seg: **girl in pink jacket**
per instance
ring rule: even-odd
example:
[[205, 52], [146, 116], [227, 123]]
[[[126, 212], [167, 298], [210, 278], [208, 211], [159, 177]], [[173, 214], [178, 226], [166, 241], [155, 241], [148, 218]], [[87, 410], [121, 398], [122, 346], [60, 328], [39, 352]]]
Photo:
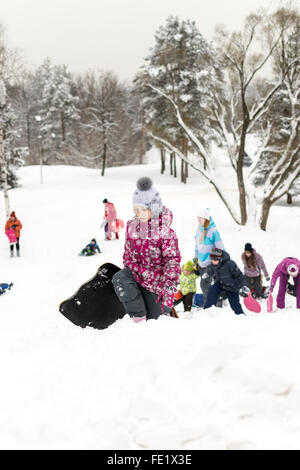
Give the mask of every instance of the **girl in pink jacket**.
[[163, 205], [159, 193], [152, 183], [151, 178], [145, 177], [138, 180], [136, 189], [133, 195], [133, 202], [135, 217], [127, 223], [124, 255], [123, 254], [124, 269], [115, 274], [112, 281], [117, 295], [123, 304], [126, 312], [136, 321], [157, 318], [163, 313], [170, 314], [172, 309], [174, 297], [181, 271], [180, 263], [181, 257], [178, 246], [178, 239], [171, 227], [173, 217], [171, 211]]

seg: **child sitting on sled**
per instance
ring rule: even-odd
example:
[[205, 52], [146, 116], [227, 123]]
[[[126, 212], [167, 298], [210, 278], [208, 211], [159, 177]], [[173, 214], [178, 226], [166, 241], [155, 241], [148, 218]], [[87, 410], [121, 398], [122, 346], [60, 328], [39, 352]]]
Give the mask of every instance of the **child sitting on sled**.
[[82, 256], [91, 256], [97, 253], [95, 252], [98, 251], [98, 253], [101, 253], [100, 249], [97, 243], [96, 239], [93, 238], [89, 244], [81, 251], [79, 255]]
[[200, 274], [199, 270], [198, 270], [196, 265], [191, 261], [189, 261], [182, 266], [181, 274], [179, 278], [179, 291], [175, 295], [175, 299], [174, 305], [178, 305], [182, 300], [184, 307], [184, 311], [191, 311], [193, 300], [194, 295], [197, 291], [196, 281]]
[[137, 182], [137, 186], [132, 199], [135, 215], [127, 224], [124, 252], [123, 257], [124, 267], [113, 276], [112, 281], [116, 294], [124, 306], [125, 311], [136, 322], [143, 320], [157, 319], [161, 314], [176, 316], [173, 307], [174, 295], [176, 291], [181, 269], [180, 265], [181, 257], [178, 246], [178, 239], [171, 227], [173, 216], [171, 210], [162, 204], [162, 200], [158, 190], [154, 187], [150, 178], [142, 177]]
[[9, 283], [0, 283], [0, 295], [4, 294], [7, 290], [10, 290], [13, 285], [13, 283], [7, 284]]
[[204, 309], [210, 308], [212, 305], [216, 305], [221, 291], [225, 292], [232, 309], [237, 315], [244, 314], [239, 298], [239, 294], [244, 297], [247, 297], [251, 290], [246, 285], [246, 279], [234, 261], [230, 259], [229, 253], [217, 248], [212, 248], [210, 255], [211, 265], [208, 266], [207, 270], [207, 274], [213, 276], [215, 281], [209, 288], [207, 298], [204, 305]]

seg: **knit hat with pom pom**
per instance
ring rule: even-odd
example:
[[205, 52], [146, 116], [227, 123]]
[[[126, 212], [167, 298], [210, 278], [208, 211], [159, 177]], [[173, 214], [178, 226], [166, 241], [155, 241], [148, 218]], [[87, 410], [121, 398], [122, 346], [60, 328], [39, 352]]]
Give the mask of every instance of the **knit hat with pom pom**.
[[162, 202], [160, 194], [157, 190], [153, 185], [152, 180], [148, 177], [141, 177], [137, 182], [137, 187], [133, 195], [133, 205], [144, 206], [151, 210], [151, 214], [152, 218], [157, 218], [162, 211]]

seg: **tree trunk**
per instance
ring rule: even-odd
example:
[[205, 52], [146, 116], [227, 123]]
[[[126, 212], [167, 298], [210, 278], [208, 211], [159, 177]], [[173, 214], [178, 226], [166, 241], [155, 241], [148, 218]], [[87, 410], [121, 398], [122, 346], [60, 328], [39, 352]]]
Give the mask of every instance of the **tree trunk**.
[[42, 139], [41, 137], [40, 144], [40, 181], [42, 185], [43, 183], [43, 173], [44, 155], [44, 148]]
[[8, 220], [10, 213], [10, 206], [8, 192], [7, 171], [7, 165], [5, 160], [4, 149], [3, 123], [3, 110], [1, 110], [0, 113], [1, 113], [0, 122], [0, 156], [1, 176], [2, 190], [3, 190], [5, 206], [6, 217]]
[[144, 147], [144, 111], [142, 106], [141, 113], [141, 131], [140, 148], [140, 154], [139, 162], [141, 165], [143, 161]]
[[270, 199], [265, 199], [263, 202], [261, 212], [260, 224], [260, 228], [265, 231], [266, 231], [266, 228], [270, 210], [272, 203]]
[[176, 155], [174, 151], [173, 155], [174, 167], [174, 176], [176, 179], [177, 175], [176, 160]]
[[[186, 137], [184, 135], [183, 138], [183, 153], [187, 159], [188, 151], [188, 141]], [[184, 167], [182, 170], [184, 181], [182, 182], [186, 183], [188, 175], [188, 163], [186, 162], [182, 162], [184, 163]]]
[[62, 140], [64, 143], [65, 139], [65, 120], [63, 110], [61, 113], [61, 126]]
[[30, 115], [28, 107], [28, 102], [26, 99], [26, 127], [27, 141], [27, 145], [30, 152], [31, 144], [31, 132], [30, 119]]
[[292, 204], [293, 203], [292, 199], [292, 195], [289, 193], [287, 193], [287, 204]]
[[181, 160], [181, 182], [185, 184], [186, 184], [186, 175], [185, 171], [186, 167], [186, 164], [184, 160]]
[[170, 175], [173, 175], [173, 155], [171, 151], [170, 156]]
[[105, 172], [106, 164], [106, 160], [107, 146], [106, 142], [104, 142], [103, 149], [103, 154], [102, 165], [102, 169], [101, 176], [104, 176]]
[[161, 148], [161, 174], [163, 174], [165, 170], [165, 149]]
[[239, 153], [237, 164], [237, 180], [239, 192], [239, 202], [241, 218], [241, 225], [246, 225], [247, 221], [246, 193], [245, 189], [243, 173], [243, 163], [245, 148], [245, 143], [248, 125], [248, 118], [244, 117], [243, 129], [242, 129]]

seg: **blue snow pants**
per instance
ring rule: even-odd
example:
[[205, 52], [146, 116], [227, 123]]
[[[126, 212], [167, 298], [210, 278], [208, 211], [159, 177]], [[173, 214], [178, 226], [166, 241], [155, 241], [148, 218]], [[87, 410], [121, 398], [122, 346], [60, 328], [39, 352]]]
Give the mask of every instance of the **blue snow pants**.
[[225, 291], [231, 307], [235, 314], [244, 314], [239, 298], [239, 294], [234, 292], [229, 291], [225, 289], [221, 286], [219, 282], [217, 282], [212, 285], [209, 288], [206, 300], [204, 305], [204, 309], [210, 308], [212, 305], [216, 305], [221, 291]]

